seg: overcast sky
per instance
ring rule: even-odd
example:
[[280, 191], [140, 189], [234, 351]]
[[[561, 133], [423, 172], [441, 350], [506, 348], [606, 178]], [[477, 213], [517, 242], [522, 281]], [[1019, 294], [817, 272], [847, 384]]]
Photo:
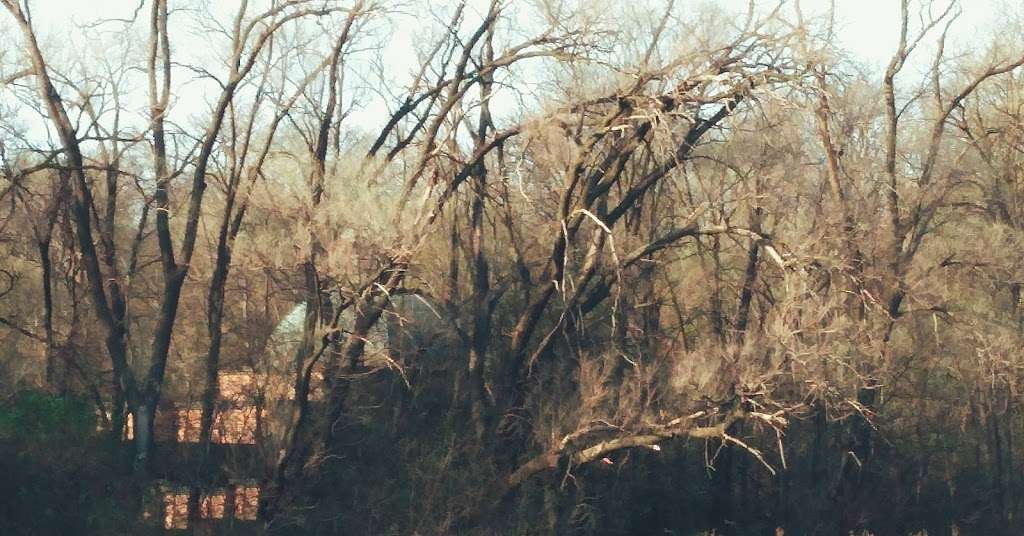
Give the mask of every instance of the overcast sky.
[[[80, 50], [102, 49], [92, 53], [102, 57], [106, 50], [116, 50], [124, 37], [116, 32], [117, 26], [104, 26], [112, 42], [106, 44], [84, 43], [77, 25], [89, 25], [101, 18], [130, 18], [140, 0], [30, 0], [34, 23], [53, 64], [61, 64], [59, 54], [75, 55]], [[879, 74], [891, 56], [897, 40], [899, 0], [835, 0], [838, 17], [838, 35], [842, 47], [869, 70]], [[1012, 14], [1019, 15], [1024, 9], [1020, 0], [961, 0], [962, 15], [951, 32], [949, 50], [954, 51], [973, 45], [977, 50], [986, 48], [992, 37], [992, 29]], [[399, 75], [411, 69], [415, 58], [410, 37], [424, 24], [416, 16], [395, 19], [392, 36], [384, 50], [385, 62]], [[177, 84], [183, 79], [176, 76], [176, 95], [180, 100], [172, 113], [202, 113], [203, 102], [214, 98], [215, 92], [195, 84], [185, 88]], [[180, 59], [221, 49], [199, 32], [173, 40], [174, 55]], [[6, 13], [0, 13], [0, 52], [4, 70], [12, 67], [11, 59], [21, 45], [21, 36], [13, 30], [10, 18]], [[720, 4], [730, 9], [743, 10], [748, 0], [676, 0], [682, 10], [702, 4]], [[830, 0], [801, 0], [804, 12], [809, 15], [826, 10]], [[211, 4], [228, 19], [238, 3], [232, 0], [217, 0]], [[924, 46], [922, 51], [911, 59], [910, 68], [923, 70], [929, 60]], [[360, 113], [370, 117], [383, 116], [383, 102], [366, 105]], [[147, 0], [136, 26], [141, 35], [145, 35], [149, 4]], [[408, 4], [425, 12], [424, 6], [439, 5], [443, 0], [408, 0]], [[470, 0], [471, 10], [485, 10], [487, 0]], [[196, 4], [198, 0], [172, 0], [171, 5]], [[774, 4], [774, 0], [757, 0], [755, 4], [766, 7]], [[936, 0], [937, 4], [944, 4], [945, 0]]]
[[[897, 35], [898, 0], [835, 0], [841, 26], [839, 35], [846, 48], [867, 63], [885, 64], [891, 54]], [[56, 32], [62, 34], [73, 29], [75, 24], [87, 24], [101, 17], [129, 17], [138, 4], [138, 0], [30, 0], [37, 26], [41, 27], [44, 34]], [[1021, 12], [1021, 8], [1014, 9], [1014, 3], [1001, 0], [960, 0], [962, 14], [953, 31], [954, 40], [967, 42], [1007, 16], [1009, 11]], [[824, 10], [830, 0], [802, 0], [805, 11]], [[745, 6], [748, 0], [717, 0], [722, 4], [731, 7]], [[716, 3], [716, 0], [677, 0], [682, 7], [699, 3]], [[230, 0], [216, 0], [227, 13], [238, 3]], [[419, 21], [407, 20], [405, 30], [412, 31]], [[439, 3], [444, 0], [412, 0], [424, 3]], [[774, 3], [757, 0], [759, 4], [768, 5]], [[183, 43], [177, 42], [175, 47], [181, 47]], [[937, 5], [946, 0], [936, 0]]]
[[[853, 52], [867, 59], [878, 59], [888, 55], [895, 40], [897, 26], [898, 0], [835, 0], [840, 19], [844, 22], [841, 37]], [[138, 4], [137, 0], [30, 0], [37, 22], [62, 29], [69, 23], [88, 23], [100, 17], [128, 17]], [[982, 29], [1005, 14], [1007, 3], [999, 0], [961, 0], [963, 14], [958, 25], [958, 35], [970, 34], [973, 30]], [[828, 5], [829, 0], [801, 0], [805, 9], [823, 8]], [[746, 0], [722, 0], [721, 4], [746, 6]], [[230, 0], [216, 0], [227, 9], [237, 3]], [[680, 5], [694, 4], [708, 0], [681, 0]], [[438, 3], [443, 0], [418, 0], [422, 2]]]

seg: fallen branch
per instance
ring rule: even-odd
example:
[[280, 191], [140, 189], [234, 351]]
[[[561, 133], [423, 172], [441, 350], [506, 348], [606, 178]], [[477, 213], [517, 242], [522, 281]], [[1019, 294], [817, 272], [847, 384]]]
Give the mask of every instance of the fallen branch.
[[[530, 460], [518, 468], [505, 481], [505, 495], [536, 474], [557, 468], [560, 461], [567, 456], [571, 465], [583, 465], [606, 457], [610, 454], [620, 450], [639, 447], [652, 447], [661, 442], [684, 437], [698, 439], [720, 438], [724, 441], [730, 441], [743, 447], [753, 454], [755, 450], [728, 435], [727, 430], [746, 415], [745, 411], [738, 409], [731, 412], [718, 424], [711, 426], [695, 426], [696, 421], [707, 414], [703, 411], [684, 417], [677, 418], [663, 425], [652, 426], [641, 433], [605, 440], [588, 447], [571, 452], [572, 442], [563, 440], [557, 448], [548, 451]], [[759, 453], [754, 455], [764, 462]]]

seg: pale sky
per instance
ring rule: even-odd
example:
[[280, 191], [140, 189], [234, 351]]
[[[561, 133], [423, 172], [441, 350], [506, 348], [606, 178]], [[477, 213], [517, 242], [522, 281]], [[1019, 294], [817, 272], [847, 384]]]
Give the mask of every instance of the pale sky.
[[[898, 0], [835, 0], [841, 26], [840, 36], [844, 44], [851, 52], [869, 62], [886, 62], [896, 41], [897, 31]], [[36, 24], [62, 32], [74, 24], [90, 23], [101, 17], [128, 17], [138, 4], [138, 0], [31, 0]], [[960, 5], [963, 12], [953, 34], [957, 39], [967, 39], [1007, 15], [1006, 10], [1013, 10], [1012, 3], [999, 0], [961, 0]], [[830, 0], [801, 0], [805, 10], [825, 9]], [[710, 3], [719, 3], [732, 7], [745, 7], [748, 0], [711, 0]], [[227, 13], [238, 3], [230, 0], [217, 0]], [[684, 6], [708, 0], [681, 0], [680, 5]], [[444, 0], [413, 0], [424, 4], [428, 2], [439, 3]], [[774, 3], [758, 0], [757, 4], [770, 5]], [[147, 6], [140, 15], [144, 18], [147, 14]], [[944, 0], [936, 0], [936, 4], [944, 4]], [[411, 27], [416, 21], [409, 21]]]
[[[109, 51], [121, 50], [117, 24], [104, 26], [109, 43], [85, 42], [76, 25], [95, 23], [99, 18], [129, 18], [140, 0], [31, 0], [34, 24], [52, 63], [59, 64], [62, 53], [73, 56], [84, 50], [101, 57]], [[838, 17], [838, 35], [842, 47], [872, 72], [880, 73], [891, 56], [897, 40], [899, 0], [835, 0]], [[992, 37], [991, 29], [1005, 21], [1015, 10], [1018, 17], [1023, 10], [1021, 1], [991, 0], [960, 0], [962, 14], [951, 32], [948, 50], [955, 51], [968, 46], [982, 51]], [[384, 50], [385, 62], [400, 76], [411, 70], [415, 60], [410, 36], [425, 25], [415, 16], [394, 19], [393, 34]], [[180, 85], [186, 77], [176, 75], [175, 92], [179, 102], [172, 106], [172, 114], [183, 115], [202, 114], [205, 102], [215, 98], [216, 89], [196, 83]], [[191, 33], [172, 35], [173, 52], [177, 59], [201, 56], [223, 48], [194, 28], [190, 28]], [[13, 30], [10, 16], [0, 11], [0, 76], [13, 71], [11, 61], [21, 46], [21, 35]], [[682, 10], [701, 4], [720, 4], [728, 9], [743, 10], [748, 0], [676, 0]], [[365, 124], [359, 115], [371, 123], [384, 115], [383, 102], [369, 103], [354, 118]], [[808, 16], [826, 10], [830, 0], [801, 0], [802, 9]], [[211, 4], [228, 19], [238, 3], [232, 0], [217, 0]], [[928, 63], [927, 44], [910, 62], [910, 68], [922, 70]], [[140, 12], [136, 27], [142, 36], [147, 32], [149, 1]], [[408, 4], [415, 10], [450, 0], [409, 0]], [[205, 4], [200, 0], [171, 0], [171, 6]], [[486, 0], [470, 0], [470, 10], [485, 10]], [[756, 5], [766, 7], [774, 5], [774, 1], [756, 0]], [[104, 33], [93, 28], [92, 35]], [[945, 0], [936, 0], [936, 4], [944, 4]]]
[[[898, 41], [899, 26], [898, 22], [899, 4], [898, 0], [836, 0], [840, 24], [839, 36], [845, 48], [864, 62], [884, 67], [888, 62]], [[952, 44], [961, 46], [978, 42], [979, 35], [988, 38], [989, 29], [998, 22], [1001, 10], [996, 8], [1005, 2], [998, 0], [961, 0], [962, 13], [950, 34]], [[826, 5], [826, 1], [804, 0], [805, 4]], [[940, 0], [937, 4], [947, 5]]]

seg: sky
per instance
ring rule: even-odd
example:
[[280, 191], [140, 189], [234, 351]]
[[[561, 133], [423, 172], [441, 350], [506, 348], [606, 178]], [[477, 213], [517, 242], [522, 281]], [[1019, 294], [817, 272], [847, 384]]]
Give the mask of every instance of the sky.
[[[856, 57], [868, 64], [883, 68], [888, 62], [898, 42], [899, 26], [898, 22], [899, 2], [895, 0], [836, 0], [838, 16], [840, 23], [839, 37], [845, 47]], [[963, 46], [977, 41], [979, 36], [985, 36], [997, 19], [1001, 2], [997, 0], [963, 0], [961, 4], [962, 13], [951, 33], [953, 43]], [[821, 5], [827, 2], [814, 1], [806, 3]]]
[[[835, 0], [840, 22], [840, 38], [852, 53], [868, 62], [886, 62], [896, 41], [897, 31], [898, 0]], [[137, 0], [31, 0], [37, 23], [51, 29], [61, 32], [76, 23], [90, 23], [100, 16], [115, 17], [128, 17], [138, 4]], [[961, 0], [960, 4], [963, 12], [954, 33], [957, 38], [968, 39], [991, 24], [1005, 14], [1006, 2], [999, 0]], [[808, 11], [825, 9], [830, 0], [802, 0], [802, 6]], [[719, 3], [733, 7], [746, 5], [747, 0], [711, 0], [710, 3]], [[237, 3], [230, 0], [218, 0], [219, 4], [228, 10]], [[693, 4], [708, 0], [680, 0], [681, 5]], [[432, 2], [437, 3], [444, 0], [412, 0], [422, 3]], [[407, 21], [410, 31], [416, 25], [416, 21]], [[760, 4], [769, 5], [763, 0], [756, 0]]]
[[[870, 72], [881, 73], [891, 56], [897, 42], [899, 0], [834, 0], [837, 12], [837, 32], [841, 47]], [[96, 48], [95, 43], [81, 43], [81, 33], [75, 27], [96, 22], [100, 18], [130, 18], [140, 0], [30, 0], [34, 22], [44, 47], [70, 54]], [[993, 0], [960, 0], [962, 14], [950, 34], [951, 50], [974, 44], [978, 49], [988, 44], [978, 36], [991, 36], [990, 28], [1006, 17], [1009, 11], [1024, 12], [1021, 1]], [[410, 16], [394, 19], [393, 32], [384, 51], [384, 59], [393, 71], [410, 72], [416, 57], [412, 52], [412, 37], [423, 24], [421, 20]], [[175, 92], [181, 100], [176, 106], [178, 115], [201, 114], [217, 93], [209, 87], [194, 83], [189, 87], [177, 87]], [[0, 12], [0, 78], [11, 65], [10, 59], [20, 45], [20, 35], [12, 31], [10, 16]], [[172, 42], [175, 58], [201, 55], [217, 49], [200, 32], [188, 37], [179, 37]], [[742, 11], [748, 0], [675, 0], [682, 11], [702, 4], [719, 4], [730, 10]], [[800, 0], [803, 11], [809, 16], [826, 11], [831, 0]], [[385, 115], [383, 101], [363, 107], [357, 114], [366, 115], [366, 122]], [[237, 0], [219, 0], [211, 4], [228, 19], [238, 4]], [[929, 60], [926, 48], [910, 59], [909, 68], [923, 71]], [[406, 0], [415, 9], [425, 11], [424, 7], [454, 0]], [[149, 1], [140, 12], [137, 27], [143, 36], [146, 31]], [[486, 0], [469, 0], [470, 9], [480, 12], [486, 9]], [[198, 0], [171, 0], [172, 10], [176, 5], [204, 3]], [[755, 0], [756, 5], [764, 7], [774, 4], [774, 0]], [[116, 41], [115, 24], [108, 33]], [[944, 4], [945, 0], [935, 0], [937, 4]], [[529, 0], [509, 0], [514, 3]], [[106, 51], [96, 52], [101, 57]]]

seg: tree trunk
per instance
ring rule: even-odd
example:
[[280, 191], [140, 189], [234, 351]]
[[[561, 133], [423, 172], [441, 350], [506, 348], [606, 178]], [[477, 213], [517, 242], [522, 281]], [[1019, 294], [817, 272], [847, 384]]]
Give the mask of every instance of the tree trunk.
[[52, 265], [50, 250], [50, 238], [36, 242], [38, 249], [42, 271], [41, 277], [44, 312], [43, 322], [45, 334], [45, 342], [46, 382], [50, 389], [57, 393], [63, 394], [67, 390], [66, 372], [58, 369], [60, 365], [57, 358], [56, 344], [54, 335], [53, 320]]
[[156, 402], [143, 401], [132, 404], [130, 408], [133, 416], [133, 431], [134, 437], [133, 444], [134, 448], [133, 467], [139, 481], [144, 483], [151, 473], [152, 453], [155, 440], [155, 418]]

